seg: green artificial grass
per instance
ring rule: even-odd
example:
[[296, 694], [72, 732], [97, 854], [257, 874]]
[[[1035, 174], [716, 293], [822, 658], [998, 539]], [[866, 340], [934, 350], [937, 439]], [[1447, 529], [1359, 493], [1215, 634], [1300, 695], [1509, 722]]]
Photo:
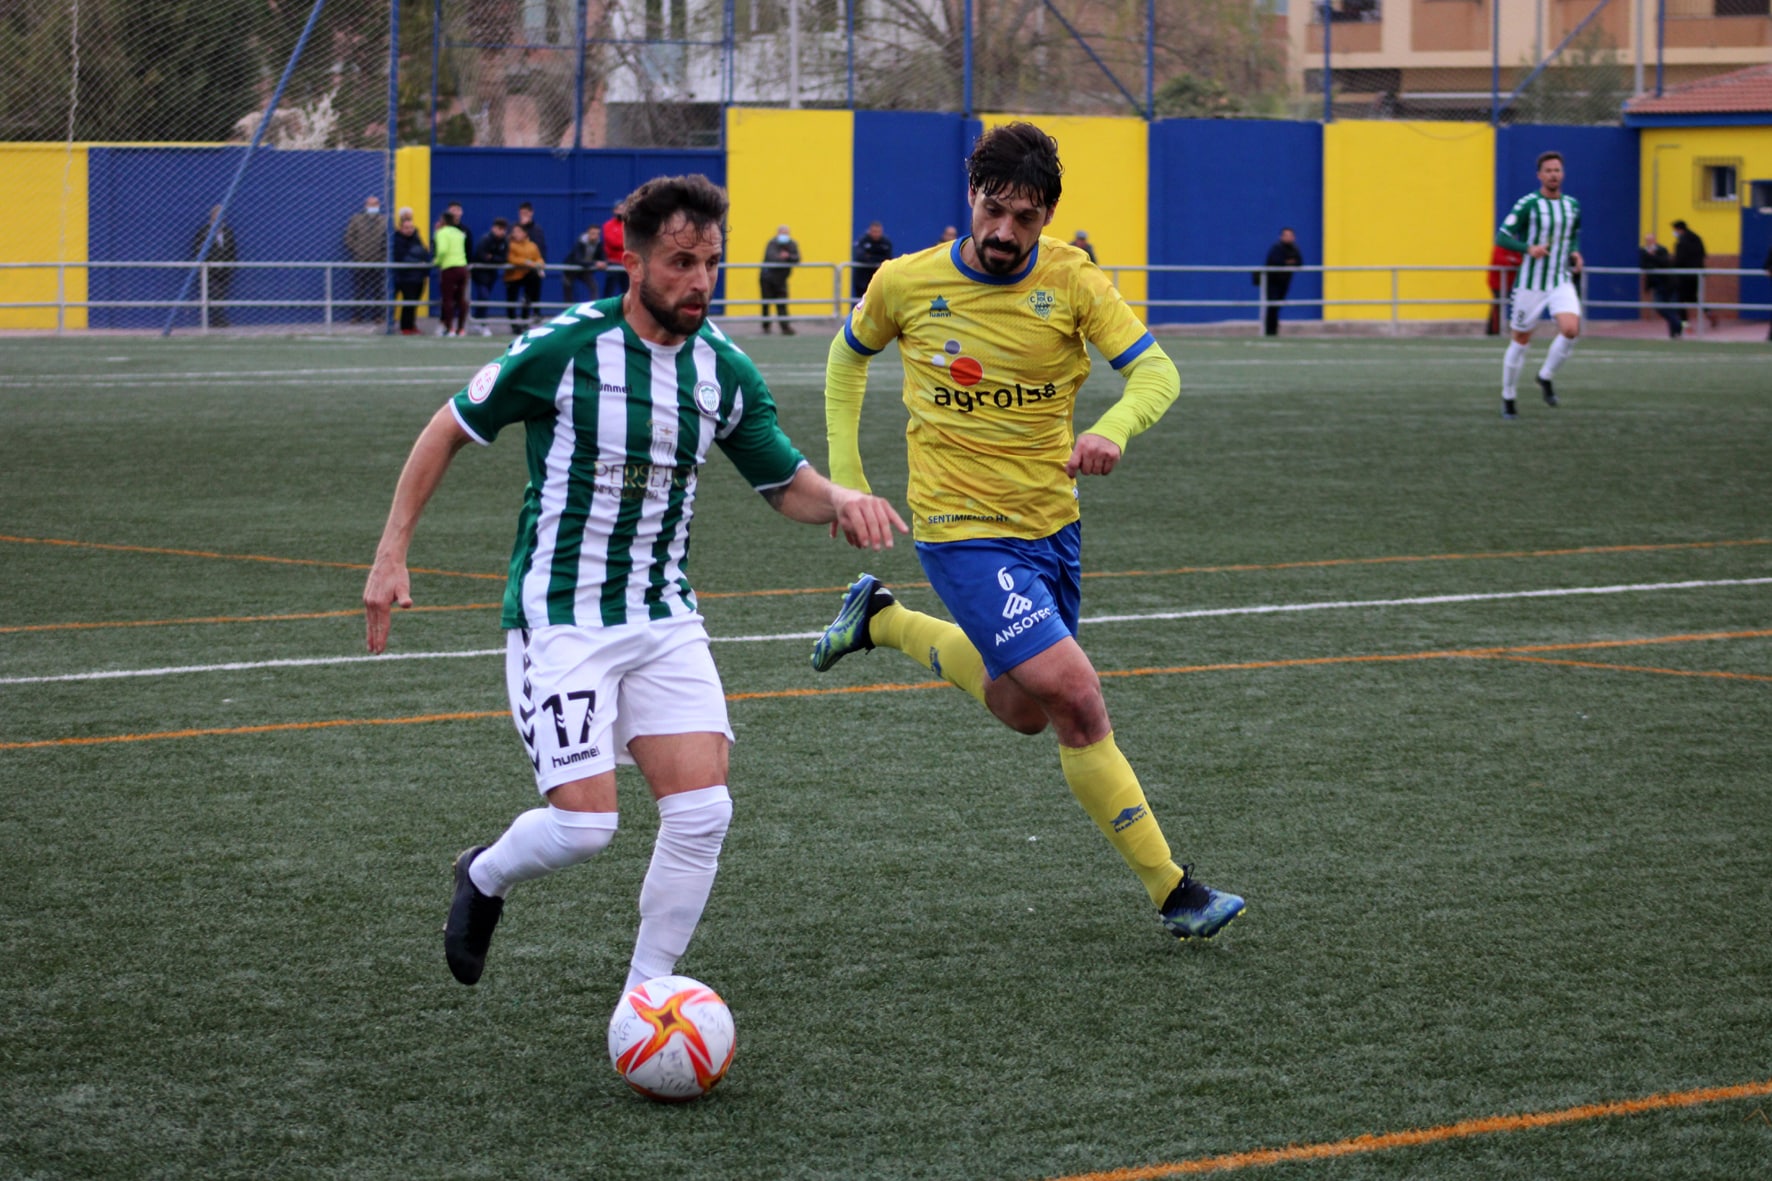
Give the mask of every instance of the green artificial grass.
[[[8, 341], [0, 484], [0, 1177], [1046, 1178], [1090, 1175], [1455, 1124], [1772, 1080], [1772, 586], [1772, 414], [1772, 380], [1760, 348], [1586, 341], [1557, 379], [1563, 405], [1498, 420], [1499, 345], [1473, 341], [1173, 341], [1184, 395], [1111, 477], [1084, 481], [1085, 627], [1119, 736], [1175, 849], [1209, 882], [1247, 895], [1250, 913], [1211, 944], [1176, 944], [1063, 785], [1051, 736], [1014, 736], [952, 688], [916, 688], [929, 674], [885, 650], [812, 674], [806, 653], [857, 569], [872, 569], [912, 607], [940, 612], [908, 545], [866, 556], [774, 515], [718, 457], [703, 475], [692, 568], [732, 704], [735, 820], [707, 918], [680, 969], [721, 990], [738, 1019], [739, 1056], [710, 1099], [673, 1109], [631, 1096], [608, 1065], [603, 1036], [629, 953], [655, 816], [639, 780], [623, 778], [623, 832], [601, 859], [514, 892], [482, 984], [462, 989], [443, 968], [439, 934], [454, 853], [493, 837], [536, 797], [503, 701], [496, 610], [523, 476], [517, 439], [462, 453], [417, 532], [414, 612], [395, 617], [392, 652], [439, 659], [362, 661], [361, 586], [405, 451], [431, 412], [489, 356], [487, 341], [106, 339]], [[1291, 1178], [1719, 1178], [1758, 1176], [1772, 1157], [1772, 1097], [1747, 1097], [1283, 1160], [1260, 1175]], [[748, 339], [798, 444], [822, 468], [822, 336]], [[903, 499], [903, 415], [891, 351], [875, 361], [862, 442], [875, 490]], [[1118, 395], [1119, 379], [1099, 364], [1078, 413], [1085, 426]], [[150, 668], [151, 676], [45, 680]]]

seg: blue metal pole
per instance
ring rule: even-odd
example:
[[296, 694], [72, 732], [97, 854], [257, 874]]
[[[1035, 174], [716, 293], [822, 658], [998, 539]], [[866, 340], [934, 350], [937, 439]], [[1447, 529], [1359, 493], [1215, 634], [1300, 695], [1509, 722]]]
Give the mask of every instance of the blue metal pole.
[[575, 0], [575, 88], [575, 107], [573, 125], [573, 147], [575, 151], [582, 148], [582, 124], [584, 107], [586, 41], [587, 30], [585, 24], [586, 5], [584, 0]]
[[1155, 120], [1154, 97], [1156, 22], [1156, 0], [1147, 0], [1146, 25], [1145, 100], [1147, 120]]
[[430, 96], [430, 127], [429, 142], [433, 150], [437, 145], [437, 113], [439, 88], [440, 55], [443, 17], [443, 0], [434, 0], [433, 14], [432, 61]]
[[1323, 120], [1325, 124], [1333, 122], [1332, 96], [1333, 92], [1331, 59], [1332, 47], [1332, 9], [1330, 0], [1324, 0], [1321, 8], [1323, 28], [1323, 58], [1322, 81], [1324, 96], [1324, 111]]
[[[384, 246], [384, 262], [391, 262], [396, 221], [396, 203], [399, 136], [399, 106], [400, 0], [389, 0], [390, 13], [389, 34], [390, 39], [387, 124], [388, 128], [388, 152], [384, 178], [385, 192], [383, 207], [387, 212]], [[391, 283], [391, 271], [384, 267], [382, 274], [383, 298], [386, 308], [385, 334], [392, 334], [395, 328]]]
[[848, 0], [846, 7], [846, 64], [847, 86], [847, 106], [852, 112], [855, 108], [855, 7], [857, 0]]
[[973, 114], [973, 95], [974, 97], [972, 19], [973, 15], [972, 0], [963, 0], [963, 86], [962, 113], [964, 118], [970, 119]]
[[[325, 0], [315, 0], [314, 6], [250, 144], [243, 155], [220, 205], [220, 212], [211, 222], [197, 256], [179, 291], [175, 303], [182, 304], [187, 297], [200, 268], [207, 259], [216, 234], [225, 217], [243, 174], [267, 131], [287, 84], [323, 9]], [[170, 310], [162, 336], [170, 336], [179, 309], [176, 305]]]

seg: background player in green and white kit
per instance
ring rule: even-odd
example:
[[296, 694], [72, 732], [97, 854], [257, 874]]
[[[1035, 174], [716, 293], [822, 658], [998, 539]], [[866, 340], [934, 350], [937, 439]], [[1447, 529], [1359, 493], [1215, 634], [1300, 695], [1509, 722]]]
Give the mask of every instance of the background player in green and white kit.
[[1536, 377], [1545, 402], [1552, 407], [1559, 403], [1551, 380], [1572, 350], [1580, 329], [1580, 304], [1572, 273], [1583, 265], [1579, 249], [1580, 203], [1563, 193], [1564, 161], [1560, 153], [1551, 150], [1538, 156], [1537, 169], [1540, 189], [1517, 200], [1496, 234], [1495, 243], [1525, 255], [1513, 292], [1510, 322], [1512, 338], [1503, 360], [1503, 417], [1517, 418], [1516, 389], [1536, 322], [1548, 311], [1559, 331]]
[[369, 650], [386, 650], [392, 605], [412, 606], [406, 554], [419, 516], [457, 451], [470, 442], [486, 444], [505, 426], [522, 425], [530, 471], [503, 605], [510, 707], [545, 804], [523, 814], [490, 846], [469, 848], [458, 857], [444, 947], [451, 972], [465, 985], [477, 982], [509, 888], [599, 854], [617, 832], [615, 763], [637, 764], [658, 803], [660, 819], [654, 854], [639, 896], [640, 924], [626, 987], [673, 972], [701, 919], [731, 815], [727, 778], [730, 732], [722, 689], [685, 567], [698, 471], [715, 444], [772, 506], [793, 520], [839, 528], [857, 548], [882, 549], [908, 528], [886, 500], [834, 485], [810, 467], [779, 428], [771, 395], [753, 363], [706, 319], [723, 252], [726, 195], [697, 174], [650, 181], [628, 197], [625, 267], [631, 281], [626, 295], [576, 306], [522, 336], [431, 418], [406, 461], [364, 594]]

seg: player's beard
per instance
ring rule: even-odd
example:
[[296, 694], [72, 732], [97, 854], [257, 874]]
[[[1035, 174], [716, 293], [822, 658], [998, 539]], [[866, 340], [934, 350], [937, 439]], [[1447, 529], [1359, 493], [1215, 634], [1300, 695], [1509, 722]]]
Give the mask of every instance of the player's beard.
[[680, 305], [676, 307], [669, 306], [643, 275], [637, 293], [638, 300], [655, 322], [669, 334], [684, 337], [693, 336], [706, 320], [706, 309], [705, 304], [693, 310], [686, 310]]
[[[987, 239], [975, 243], [977, 253], [984, 270], [994, 275], [1003, 276], [1014, 274], [1024, 265], [1030, 251], [1018, 250], [1015, 242], [992, 239]], [[1008, 251], [990, 250], [986, 247], [1001, 247]]]

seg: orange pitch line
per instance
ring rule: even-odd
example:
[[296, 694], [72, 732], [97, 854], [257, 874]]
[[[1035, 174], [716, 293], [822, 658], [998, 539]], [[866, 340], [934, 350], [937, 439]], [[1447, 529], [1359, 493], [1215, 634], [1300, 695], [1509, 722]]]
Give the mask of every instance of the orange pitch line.
[[[305, 558], [297, 558], [188, 549], [93, 542], [69, 539], [26, 537], [0, 534], [0, 543], [28, 544], [91, 549], [118, 552], [204, 558], [208, 559], [368, 571], [370, 564]], [[507, 576], [503, 573], [494, 574], [425, 568], [412, 568], [409, 573], [483, 580], [504, 580]]]
[[1179, 1162], [1074, 1175], [1056, 1181], [1159, 1181], [1166, 1178], [1222, 1172], [1279, 1164], [1329, 1159], [1471, 1138], [1475, 1136], [1522, 1131], [1574, 1123], [1772, 1095], [1772, 1079], [1735, 1085], [1656, 1094], [1641, 1098], [1577, 1106], [1552, 1111], [1480, 1118], [1430, 1128], [1356, 1137], [1335, 1141], [1225, 1154]]
[[[305, 621], [347, 617], [360, 617], [363, 613], [361, 607], [347, 610], [248, 616], [216, 616], [153, 620], [74, 622], [0, 627], [0, 634], [58, 631], [111, 629], [145, 627], [272, 622]], [[418, 606], [402, 610], [411, 613], [429, 613], [494, 609], [501, 607], [500, 603], [473, 603], [452, 605]]]

